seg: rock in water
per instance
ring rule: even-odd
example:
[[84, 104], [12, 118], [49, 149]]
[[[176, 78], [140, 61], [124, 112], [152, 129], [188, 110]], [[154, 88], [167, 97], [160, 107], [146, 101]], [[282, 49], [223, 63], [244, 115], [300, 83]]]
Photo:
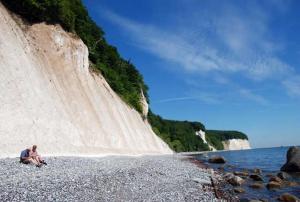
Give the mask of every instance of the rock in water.
[[287, 163], [282, 166], [281, 171], [290, 172], [300, 172], [300, 148], [298, 147], [290, 147], [287, 153]]
[[264, 188], [264, 185], [261, 183], [254, 183], [249, 186], [250, 187], [254, 189], [260, 189]]
[[249, 173], [244, 171], [245, 172], [240, 172], [236, 171], [235, 170], [234, 175], [241, 176], [249, 176]]
[[282, 179], [276, 176], [272, 176], [274, 177], [270, 177], [269, 182], [273, 181], [276, 182], [280, 183], [281, 184], [282, 183]]
[[263, 179], [260, 175], [256, 174], [251, 174], [249, 177], [254, 180], [257, 181], [263, 181]]
[[291, 181], [285, 181], [284, 185], [290, 187], [294, 187], [299, 186], [299, 183]]
[[270, 182], [266, 185], [268, 189], [277, 189], [281, 188], [281, 184], [277, 182], [273, 181]]
[[300, 199], [295, 196], [288, 193], [286, 193], [282, 194], [279, 198], [279, 201], [288, 202], [300, 202]]
[[220, 156], [213, 156], [209, 158], [209, 162], [212, 163], [218, 163], [223, 164], [221, 163], [226, 163], [226, 161], [224, 157]]

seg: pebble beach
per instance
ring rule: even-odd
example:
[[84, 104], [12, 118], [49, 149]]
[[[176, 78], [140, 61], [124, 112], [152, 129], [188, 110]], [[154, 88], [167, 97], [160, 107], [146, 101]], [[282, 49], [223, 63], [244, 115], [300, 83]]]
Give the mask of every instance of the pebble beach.
[[86, 158], [82, 157], [49, 157], [45, 159], [49, 165], [38, 168], [32, 165], [26, 165], [19, 163], [18, 158], [14, 158], [0, 159], [0, 201], [173, 201], [226, 201], [216, 195], [213, 181], [221, 180], [221, 177], [208, 168], [201, 168], [191, 161], [186, 157], [178, 155], [168, 155], [166, 156], [146, 156], [136, 157], [114, 156]]

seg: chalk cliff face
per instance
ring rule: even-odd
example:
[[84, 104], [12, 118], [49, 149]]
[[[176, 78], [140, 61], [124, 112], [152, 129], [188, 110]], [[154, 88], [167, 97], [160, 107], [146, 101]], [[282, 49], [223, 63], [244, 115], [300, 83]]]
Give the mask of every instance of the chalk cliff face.
[[[88, 50], [82, 41], [75, 36], [66, 32], [59, 26], [40, 24], [36, 24], [32, 26], [26, 26], [21, 23], [17, 23], [0, 2], [0, 142], [0, 157], [19, 155], [19, 151], [36, 143], [41, 153], [48, 155], [91, 155], [114, 154], [164, 154], [173, 153], [170, 149], [160, 138], [155, 135], [147, 121], [144, 121], [139, 113], [124, 103], [114, 92], [102, 76], [89, 69]], [[144, 103], [144, 115], [148, 110], [147, 103]]]
[[248, 140], [238, 139], [229, 139], [231, 140], [223, 141], [222, 141], [224, 148], [224, 150], [236, 150], [251, 149], [250, 144]]
[[216, 150], [213, 146], [208, 143], [206, 139], [206, 135], [205, 131], [201, 130], [200, 130], [196, 132], [196, 135], [200, 136], [200, 137], [203, 141], [204, 143], [208, 145], [209, 149], [212, 151], [216, 151]]
[[141, 91], [141, 97], [142, 111], [143, 116], [146, 117], [148, 114], [149, 110], [149, 106], [142, 90]]

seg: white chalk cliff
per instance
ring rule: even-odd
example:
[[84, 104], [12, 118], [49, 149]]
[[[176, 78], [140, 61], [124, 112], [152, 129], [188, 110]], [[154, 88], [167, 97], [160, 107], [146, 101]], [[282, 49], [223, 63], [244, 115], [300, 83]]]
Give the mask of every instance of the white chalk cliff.
[[[250, 144], [248, 140], [238, 139], [229, 139], [231, 140], [223, 141], [222, 140], [223, 147], [224, 145], [224, 150], [236, 150], [251, 149]], [[203, 141], [204, 143], [208, 145], [209, 149], [212, 151], [216, 151], [216, 148], [209, 144], [206, 139], [206, 135], [205, 131], [201, 130], [197, 131], [196, 130], [196, 135], [200, 137]]]
[[238, 150], [251, 149], [249, 141], [245, 139], [246, 140], [242, 139], [229, 139], [231, 140], [223, 141], [222, 140], [223, 147], [224, 145], [224, 150]]
[[[173, 152], [158, 136], [155, 135], [147, 121], [143, 119], [138, 112], [123, 102], [120, 98], [110, 87], [103, 77], [89, 69], [88, 49], [78, 37], [66, 32], [58, 25], [37, 24], [30, 26], [24, 25], [10, 15], [0, 2], [0, 157], [13, 156], [19, 155], [20, 150], [37, 143], [40, 153], [47, 155], [92, 155], [115, 154], [168, 154]], [[144, 113], [148, 112], [147, 103], [143, 101]]]
[[212, 151], [216, 151], [216, 150], [213, 146], [208, 143], [206, 139], [206, 135], [205, 131], [201, 130], [197, 131], [196, 132], [197, 137], [198, 136], [202, 139], [204, 143], [208, 145], [209, 149]]

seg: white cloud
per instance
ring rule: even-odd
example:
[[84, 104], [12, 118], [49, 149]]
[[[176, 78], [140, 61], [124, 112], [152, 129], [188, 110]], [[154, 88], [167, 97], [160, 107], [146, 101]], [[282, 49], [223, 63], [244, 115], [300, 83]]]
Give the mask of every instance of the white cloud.
[[[182, 101], [193, 100], [197, 100], [207, 104], [216, 104], [225, 103], [232, 104], [242, 102], [246, 99], [246, 100], [254, 102], [260, 105], [261, 105], [265, 106], [269, 104], [269, 101], [261, 95], [257, 94], [257, 92], [260, 92], [268, 90], [263, 88], [259, 89], [251, 89], [253, 90], [243, 88], [239, 86], [235, 86], [233, 90], [225, 92], [205, 92], [198, 89], [191, 90], [189, 93], [189, 96], [182, 96], [163, 99], [154, 102], [157, 103], [165, 103]], [[228, 84], [230, 83], [225, 83]]]
[[284, 81], [283, 80], [283, 85], [286, 87], [287, 91], [287, 93], [291, 96], [296, 97], [300, 97], [300, 76], [293, 76], [295, 77], [291, 77]]
[[181, 101], [192, 100], [197, 100], [203, 102], [207, 104], [219, 104], [220, 102], [220, 97], [218, 95], [203, 93], [196, 93], [198, 94], [193, 96], [177, 97], [169, 98], [156, 101], [156, 103], [165, 103]]
[[273, 79], [280, 79], [284, 77], [288, 76], [293, 72], [293, 68], [283, 62], [277, 58], [273, 57], [269, 57], [271, 58], [263, 59], [264, 58], [257, 59], [249, 69], [249, 74], [253, 79], [257, 79], [259, 80], [267, 77], [270, 75], [271, 75]]
[[184, 38], [180, 37], [175, 34], [169, 33], [158, 29], [150, 25], [143, 25], [129, 20], [109, 11], [105, 11], [105, 16], [113, 22], [122, 27], [131, 38], [136, 44], [140, 48], [150, 52], [155, 55], [161, 58], [177, 64], [181, 67], [188, 71], [206, 71], [216, 69], [220, 67], [215, 61], [211, 59], [211, 50], [204, 47], [198, 47], [191, 44], [187, 42]]
[[244, 96], [243, 97], [256, 102], [257, 103], [263, 105], [267, 105], [268, 103], [268, 102], [263, 96], [256, 94], [252, 91], [247, 89], [240, 89], [239, 91], [240, 95]]
[[[294, 68], [277, 56], [277, 53], [285, 46], [279, 41], [274, 42], [270, 36], [271, 33], [268, 26], [270, 19], [270, 15], [253, 3], [251, 9], [245, 10], [240, 10], [231, 5], [227, 6], [223, 9], [217, 10], [218, 15], [198, 13], [197, 9], [192, 9], [189, 16], [185, 19], [181, 16], [181, 23], [174, 29], [159, 27], [147, 24], [142, 24], [119, 15], [107, 9], [101, 10], [104, 17], [121, 28], [122, 33], [128, 37], [130, 43], [166, 61], [170, 62], [170, 66], [180, 68], [185, 72], [195, 74], [212, 73], [215, 75], [222, 75], [222, 77], [213, 77], [214, 82], [223, 85], [230, 85], [230, 79], [227, 79], [232, 75], [236, 75], [256, 81], [276, 80], [280, 86], [282, 83], [290, 95], [298, 95], [299, 89], [297, 81], [293, 80], [281, 81], [292, 76], [295, 72]], [[266, 104], [267, 100], [263, 97], [249, 90], [243, 88], [237, 92], [243, 97], [261, 104]], [[196, 98], [192, 96], [166, 99], [164, 102], [183, 100]], [[194, 26], [183, 27], [188, 20], [189, 22], [195, 21]], [[202, 97], [203, 101], [209, 98]], [[202, 20], [197, 21], [197, 17]], [[205, 26], [201, 26], [204, 22]]]
[[[213, 17], [213, 27], [216, 31], [217, 37], [215, 41], [219, 41], [219, 44], [213, 40], [199, 39], [198, 42], [192, 39], [190, 35], [165, 30], [149, 25], [141, 24], [120, 16], [106, 9], [104, 16], [112, 22], [118, 25], [130, 38], [138, 47], [151, 53], [162, 59], [166, 60], [182, 68], [188, 72], [197, 72], [201, 73], [206, 72], [241, 73], [254, 80], [260, 80], [273, 77], [275, 75], [279, 76], [286, 72], [290, 71], [291, 67], [273, 54], [270, 50], [275, 48], [275, 44], [268, 40], [264, 36], [267, 31], [267, 26], [263, 19], [258, 19], [254, 17], [249, 19], [243, 16], [239, 16], [232, 12], [216, 19]], [[202, 29], [196, 31], [205, 33], [207, 31]], [[191, 28], [190, 32], [196, 32]], [[184, 33], [188, 32], [185, 29]]]

